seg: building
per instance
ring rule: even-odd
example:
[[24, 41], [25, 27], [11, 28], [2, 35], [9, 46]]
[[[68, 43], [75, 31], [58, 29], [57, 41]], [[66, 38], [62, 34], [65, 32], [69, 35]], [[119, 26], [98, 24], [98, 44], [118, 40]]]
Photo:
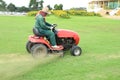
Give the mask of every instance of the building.
[[120, 0], [91, 0], [88, 5], [88, 8], [91, 9], [99, 8], [108, 9], [114, 9], [120, 7]]

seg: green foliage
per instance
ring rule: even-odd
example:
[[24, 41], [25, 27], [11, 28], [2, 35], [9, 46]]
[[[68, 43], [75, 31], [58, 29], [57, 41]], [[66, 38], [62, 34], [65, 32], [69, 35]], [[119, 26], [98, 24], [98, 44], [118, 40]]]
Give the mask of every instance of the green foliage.
[[48, 10], [52, 10], [52, 7], [50, 5], [46, 6], [50, 9]]
[[[30, 0], [29, 7], [31, 10], [39, 10], [43, 8], [43, 3], [45, 2], [43, 0], [37, 1], [39, 0]], [[40, 6], [40, 7], [39, 8], [39, 6]]]
[[86, 10], [86, 8], [84, 7], [80, 7], [76, 8], [70, 8], [70, 10]]
[[[66, 10], [68, 11], [62, 10], [53, 10], [51, 11], [53, 15], [63, 18], [68, 19], [70, 18], [70, 14], [71, 15], [77, 16], [75, 15], [80, 16], [100, 16], [102, 15], [92, 12], [88, 12], [84, 10]], [[28, 11], [28, 16], [35, 16], [36, 15], [38, 11], [30, 11], [29, 13]]]
[[102, 16], [98, 13], [90, 12], [86, 12], [86, 15], [84, 16], [97, 16], [101, 17]]
[[14, 4], [10, 3], [7, 7], [8, 10], [12, 12], [14, 12], [16, 10], [16, 6]]
[[82, 10], [68, 10], [67, 12], [71, 15], [79, 15], [83, 16], [84, 15], [85, 16], [86, 15], [86, 11]]
[[0, 11], [5, 11], [6, 9], [7, 4], [2, 0], [0, 0]]
[[63, 4], [58, 4], [60, 5], [56, 4], [54, 6], [54, 10], [63, 10]]
[[[70, 18], [69, 14], [65, 11], [61, 10], [55, 10], [51, 11], [53, 14], [59, 17], [68, 19], [69, 18]], [[34, 16], [39, 12], [37, 11], [31, 11], [26, 14], [29, 16]]]
[[69, 19], [70, 18], [69, 14], [65, 11], [61, 10], [53, 10], [52, 13], [57, 16], [63, 18]]
[[35, 15], [39, 12], [37, 11], [31, 11], [26, 14], [29, 16], [37, 16]]
[[70, 15], [74, 15], [85, 16], [99, 16], [101, 15], [93, 12], [88, 12], [84, 10], [69, 10], [67, 11]]
[[15, 11], [20, 12], [28, 12], [29, 10], [30, 9], [24, 6], [20, 7], [17, 7], [17, 10]]

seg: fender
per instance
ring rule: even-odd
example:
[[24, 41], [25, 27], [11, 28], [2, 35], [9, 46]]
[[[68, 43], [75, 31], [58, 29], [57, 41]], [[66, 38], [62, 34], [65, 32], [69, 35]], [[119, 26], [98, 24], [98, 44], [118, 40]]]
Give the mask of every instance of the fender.
[[29, 37], [29, 41], [31, 41], [33, 43], [40, 43], [44, 44], [49, 47], [50, 47], [50, 44], [48, 40], [43, 37], [39, 37], [34, 35], [30, 35]]
[[49, 48], [52, 50], [62, 50], [63, 48], [63, 46], [61, 45], [58, 46], [61, 48], [57, 49], [53, 49], [51, 46], [50, 42], [44, 37], [39, 37], [34, 35], [30, 35], [29, 37], [29, 41], [31, 41], [33, 43], [40, 43], [44, 44]]

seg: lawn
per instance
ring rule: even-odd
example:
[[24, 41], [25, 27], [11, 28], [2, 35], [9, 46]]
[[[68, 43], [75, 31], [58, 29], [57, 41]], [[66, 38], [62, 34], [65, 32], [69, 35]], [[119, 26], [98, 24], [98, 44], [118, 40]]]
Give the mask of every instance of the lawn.
[[81, 39], [79, 45], [82, 49], [82, 55], [80, 56], [75, 57], [70, 55], [68, 50], [65, 55], [63, 59], [57, 56], [47, 57], [49, 58], [43, 58], [39, 60], [37, 60], [33, 59], [31, 55], [26, 52], [25, 46], [29, 35], [33, 34], [32, 32], [32, 28], [34, 25], [35, 18], [33, 17], [21, 16], [0, 16], [0, 68], [0, 80], [70, 80], [119, 80], [120, 78], [120, 26], [120, 20], [114, 20], [101, 17], [88, 17], [72, 16], [71, 19], [64, 19], [53, 16], [51, 16], [47, 17], [47, 21], [51, 23], [55, 23], [59, 25], [58, 26], [57, 28], [68, 29], [75, 31], [78, 33]]

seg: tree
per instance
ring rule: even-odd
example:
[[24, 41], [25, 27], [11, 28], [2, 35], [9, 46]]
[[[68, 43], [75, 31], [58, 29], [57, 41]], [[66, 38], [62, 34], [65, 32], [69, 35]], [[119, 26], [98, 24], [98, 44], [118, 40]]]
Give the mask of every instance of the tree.
[[37, 10], [38, 6], [38, 2], [37, 4], [36, 0], [30, 0], [29, 7], [29, 8], [33, 10]]
[[38, 10], [43, 8], [43, 3], [45, 2], [43, 0], [39, 1], [40, 0], [30, 0], [29, 7], [31, 10]]
[[54, 6], [54, 10], [63, 10], [63, 5], [61, 4], [57, 5], [59, 4], [55, 4]]
[[2, 0], [0, 0], [0, 11], [5, 11], [6, 9], [7, 4]]
[[44, 1], [42, 0], [38, 3], [40, 4], [40, 7], [42, 10], [43, 6]]
[[28, 12], [29, 10], [30, 9], [24, 6], [20, 7], [17, 7], [17, 12]]
[[16, 6], [14, 4], [10, 3], [7, 7], [8, 10], [12, 12], [14, 12], [16, 10]]
[[60, 11], [61, 10], [63, 10], [63, 5], [61, 3], [59, 6]]
[[54, 10], [58, 10], [58, 5], [56, 3], [54, 6]]
[[52, 10], [52, 7], [50, 5], [46, 6], [50, 9], [48, 10]]

